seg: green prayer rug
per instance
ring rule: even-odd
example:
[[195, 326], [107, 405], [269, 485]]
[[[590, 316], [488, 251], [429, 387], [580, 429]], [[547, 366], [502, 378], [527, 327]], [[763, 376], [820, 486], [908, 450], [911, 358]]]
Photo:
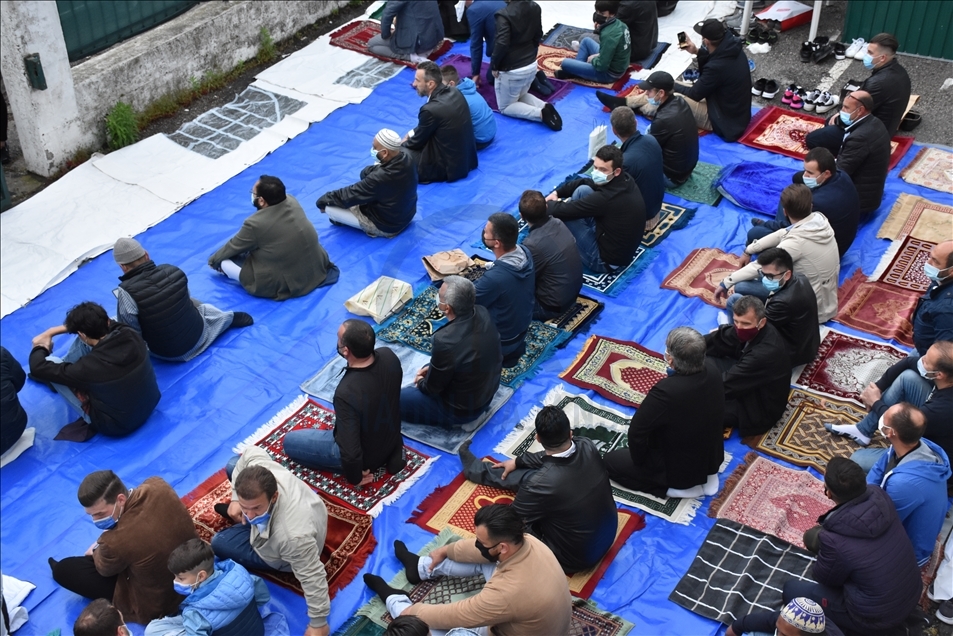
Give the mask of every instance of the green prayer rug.
[[674, 189], [666, 189], [666, 192], [686, 200], [715, 206], [722, 196], [713, 186], [716, 179], [719, 175], [721, 170], [720, 166], [699, 161], [691, 175], [686, 182]]

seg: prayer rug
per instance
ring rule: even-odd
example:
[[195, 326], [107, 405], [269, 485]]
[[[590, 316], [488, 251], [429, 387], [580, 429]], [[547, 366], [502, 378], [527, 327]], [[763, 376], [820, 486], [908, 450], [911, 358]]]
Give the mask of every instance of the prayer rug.
[[663, 280], [661, 288], [675, 290], [689, 297], [696, 297], [715, 307], [724, 308], [725, 304], [715, 301], [714, 294], [723, 279], [743, 266], [742, 258], [722, 251], [716, 248], [699, 248], [692, 251], [681, 265], [680, 265]]
[[924, 147], [920, 149], [912, 161], [901, 171], [900, 176], [903, 180], [914, 185], [918, 185], [949, 194], [953, 194], [953, 153], [941, 149]]
[[[554, 91], [549, 95], [544, 95], [533, 90], [529, 91], [533, 96], [547, 103], [554, 103], [560, 100], [575, 87], [572, 83], [550, 77], [549, 82], [554, 86]], [[480, 73], [481, 82], [477, 89], [477, 93], [484, 98], [490, 108], [496, 112], [500, 112], [494, 86], [485, 81], [489, 65], [483, 62]], [[454, 54], [447, 57], [443, 62], [455, 67], [461, 78], [471, 77], [471, 57], [462, 55]]]
[[[358, 20], [345, 25], [330, 35], [330, 44], [342, 48], [390, 62], [403, 65], [414, 69], [417, 65], [410, 61], [376, 55], [368, 51], [367, 44], [373, 37], [380, 34], [380, 23], [367, 20]], [[434, 61], [449, 51], [453, 44], [450, 40], [444, 39], [437, 48], [432, 51], [428, 58]]]
[[659, 215], [660, 219], [656, 227], [645, 232], [642, 239], [642, 247], [651, 248], [656, 246], [674, 231], [682, 229], [687, 226], [697, 212], [696, 208], [684, 207], [663, 201]]
[[[372, 518], [367, 515], [325, 500], [328, 516], [328, 525], [325, 544], [320, 558], [324, 564], [331, 598], [353, 580], [377, 544], [372, 531]], [[181, 499], [193, 520], [199, 537], [207, 542], [220, 531], [233, 524], [213, 510], [216, 503], [228, 503], [231, 498], [231, 486], [224, 469], [217, 472]], [[300, 584], [291, 572], [256, 572], [260, 576], [303, 595]]]
[[669, 596], [669, 600], [697, 614], [727, 624], [754, 611], [775, 611], [782, 606], [782, 587], [790, 579], [813, 582], [809, 574], [815, 560], [811, 554], [786, 542], [728, 519], [718, 519], [708, 534], [687, 572]]
[[571, 365], [560, 374], [561, 378], [583, 389], [591, 389], [608, 399], [627, 406], [638, 407], [650, 389], [660, 380], [666, 376], [666, 365], [662, 356], [656, 352], [648, 350], [633, 342], [613, 339], [593, 334]]
[[829, 329], [822, 339], [815, 359], [806, 365], [798, 377], [793, 380], [793, 384], [834, 397], [847, 399], [861, 406], [860, 394], [869, 383], [877, 381], [889, 367], [906, 357], [906, 353], [893, 346], [849, 335]]
[[562, 48], [571, 50], [573, 41], [581, 42], [586, 37], [592, 38], [597, 37], [595, 32], [590, 28], [584, 28], [558, 23], [543, 36], [541, 43], [550, 47]]
[[365, 62], [335, 80], [333, 84], [342, 85], [354, 88], [371, 88], [384, 81], [392, 78], [398, 73], [403, 70], [404, 66], [393, 62], [380, 59], [373, 59]]
[[617, 297], [629, 283], [634, 278], [643, 272], [657, 256], [658, 252], [639, 245], [629, 265], [614, 272], [601, 274], [591, 273], [584, 269], [583, 280], [583, 286], [592, 291], [604, 294], [610, 297]]
[[[437, 307], [437, 288], [428, 284], [404, 310], [384, 323], [378, 331], [377, 338], [385, 342], [399, 342], [418, 350], [429, 354], [432, 349], [432, 335], [439, 327], [446, 323], [446, 319]], [[526, 352], [515, 367], [503, 369], [501, 384], [514, 389], [537, 373], [540, 363], [551, 357], [558, 347], [573, 335], [561, 329], [534, 320], [529, 327], [526, 338]]]
[[[590, 324], [604, 310], [605, 304], [580, 294], [572, 307], [560, 316], [546, 321], [545, 324], [564, 330], [575, 336]], [[559, 346], [564, 347], [568, 341]]]
[[[335, 391], [343, 376], [347, 363], [340, 355], [334, 355], [332, 359], [315, 375], [301, 384], [300, 387], [303, 392], [332, 404]], [[402, 388], [412, 384], [418, 370], [429, 363], [430, 356], [408, 347], [397, 344], [392, 344], [388, 347], [397, 357], [402, 367]]]
[[910, 236], [934, 243], [938, 243], [948, 240], [953, 234], [953, 206], [939, 204], [918, 196], [902, 193], [898, 198], [877, 234], [877, 238], [897, 239]]
[[[470, 482], [461, 472], [449, 485], [438, 488], [419, 504], [417, 509], [408, 521], [436, 534], [447, 529], [465, 538], [476, 538], [473, 520], [476, 511], [485, 506], [500, 503], [508, 504], [515, 500], [515, 492]], [[589, 598], [611, 562], [628, 538], [635, 532], [645, 527], [644, 517], [628, 511], [618, 510], [618, 525], [615, 539], [609, 550], [596, 566], [588, 570], [568, 576], [571, 594], [581, 598]]]
[[908, 236], [900, 240], [896, 240], [884, 254], [878, 267], [869, 279], [916, 292], [921, 295], [926, 292], [933, 282], [925, 276], [923, 265], [927, 262], [930, 252], [937, 244]]
[[803, 533], [817, 524], [817, 519], [833, 507], [833, 502], [824, 495], [824, 483], [806, 470], [797, 470], [784, 467], [751, 451], [746, 456], [743, 463], [728, 477], [721, 493], [710, 505], [708, 516], [721, 519], [729, 519], [780, 538], [800, 548], [804, 548]]
[[456, 454], [463, 442], [472, 438], [481, 427], [511, 398], [514, 392], [512, 388], [501, 385], [494, 396], [488, 409], [472, 421], [459, 426], [455, 426], [448, 428], [403, 422], [401, 424], [402, 434], [406, 437], [451, 454]]
[[[556, 47], [540, 44], [537, 57], [538, 66], [551, 80], [555, 77], [554, 73], [561, 68], [561, 61], [568, 58], [575, 59], [576, 53], [572, 49]], [[567, 81], [584, 86], [618, 91], [627, 84], [633, 71], [642, 70], [638, 64], [631, 64], [619, 79], [610, 84], [606, 83], [599, 83], [576, 77], [567, 78]]]
[[774, 219], [777, 213], [780, 195], [784, 188], [791, 184], [792, 170], [788, 167], [783, 167], [765, 163], [745, 161], [728, 166], [722, 170], [712, 185], [727, 199], [739, 207], [759, 213]]
[[923, 590], [920, 600], [920, 608], [928, 612], [933, 604], [927, 593], [930, 587], [934, 582], [936, 578], [939, 566], [944, 559], [945, 549], [945, 542], [948, 534], [941, 531], [938, 536], [929, 560], [921, 569], [921, 577], [923, 584]]
[[[760, 110], [752, 119], [745, 134], [737, 141], [742, 144], [755, 148], [765, 150], [802, 160], [808, 151], [805, 141], [807, 134], [824, 126], [826, 119], [774, 106], [768, 106]], [[914, 138], [897, 136], [891, 138], [891, 152], [889, 169], [893, 169], [913, 144]]]
[[[848, 437], [832, 434], [825, 429], [824, 424], [856, 424], [866, 415], [866, 411], [858, 408], [853, 402], [794, 388], [791, 392], [786, 409], [778, 424], [764, 435], [747, 438], [741, 440], [756, 450], [796, 465], [813, 468], [823, 474], [830, 459], [836, 456], [847, 457], [862, 447]], [[886, 448], [886, 440], [876, 432], [869, 448]]]
[[722, 195], [714, 186], [715, 182], [722, 170], [720, 166], [699, 161], [687, 181], [675, 188], [666, 188], [667, 193], [686, 200], [714, 206], [718, 203]]
[[374, 472], [374, 481], [366, 486], [356, 486], [349, 483], [343, 475], [310, 469], [285, 456], [283, 445], [284, 435], [293, 430], [303, 429], [334, 430], [335, 413], [304, 396], [300, 396], [232, 450], [239, 454], [250, 444], [265, 449], [272, 458], [314, 489], [324, 498], [368, 515], [376, 517], [384, 506], [396, 500], [427, 471], [436, 458], [431, 458], [408, 447], [404, 446], [405, 467], [395, 475], [388, 475], [383, 467]]
[[909, 347], [913, 347], [913, 329], [912, 320], [920, 294], [909, 290], [878, 282], [870, 282], [859, 268], [841, 287], [838, 292], [838, 312], [832, 320], [856, 329], [867, 332], [888, 340], [894, 340]]

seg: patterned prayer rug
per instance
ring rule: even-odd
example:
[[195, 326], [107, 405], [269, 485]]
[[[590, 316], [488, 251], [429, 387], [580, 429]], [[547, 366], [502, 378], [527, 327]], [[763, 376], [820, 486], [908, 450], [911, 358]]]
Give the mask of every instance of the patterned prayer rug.
[[669, 600], [697, 614], [727, 624], [754, 611], [776, 611], [782, 604], [782, 587], [790, 579], [814, 582], [809, 573], [815, 559], [811, 554], [786, 542], [728, 519], [718, 519], [711, 529], [687, 572], [669, 596]]
[[272, 458], [314, 489], [324, 498], [375, 517], [384, 506], [396, 500], [427, 471], [435, 460], [408, 447], [404, 446], [405, 467], [395, 475], [388, 475], [383, 467], [374, 472], [374, 481], [366, 486], [355, 486], [350, 484], [343, 475], [310, 469], [297, 463], [286, 456], [283, 449], [284, 435], [293, 430], [304, 429], [333, 430], [335, 418], [334, 412], [303, 396], [299, 397], [280, 411], [269, 421], [247, 438], [234, 449], [239, 455], [245, 447], [253, 444], [267, 451]]
[[692, 251], [681, 265], [680, 265], [662, 281], [661, 288], [675, 290], [689, 297], [697, 297], [709, 304], [723, 309], [725, 304], [715, 301], [714, 294], [721, 281], [729, 275], [742, 267], [742, 258], [722, 251], [716, 248], [699, 248]]
[[895, 363], [906, 357], [906, 353], [893, 346], [849, 335], [829, 329], [822, 339], [817, 355], [814, 360], [806, 365], [798, 377], [793, 380], [793, 384], [834, 397], [847, 399], [861, 406], [860, 394], [869, 383], [878, 380], [887, 369]]
[[[568, 48], [561, 48], [540, 44], [537, 57], [538, 67], [551, 79], [555, 78], [554, 72], [560, 69], [562, 60], [569, 58], [575, 59], [576, 52]], [[617, 80], [610, 84], [599, 83], [576, 77], [569, 78], [565, 80], [579, 85], [617, 91], [627, 84], [633, 71], [642, 70], [638, 64], [631, 64], [624, 74]]]
[[901, 171], [900, 176], [903, 180], [914, 185], [918, 185], [949, 194], [953, 194], [953, 153], [941, 149], [924, 147], [920, 149], [912, 161]]
[[667, 202], [663, 202], [659, 215], [660, 219], [656, 227], [643, 233], [642, 246], [646, 248], [651, 248], [656, 246], [674, 231], [682, 229], [691, 221], [696, 212], [696, 208], [684, 207]]
[[877, 234], [877, 238], [899, 239], [909, 235], [922, 240], [937, 243], [948, 240], [953, 234], [953, 206], [939, 204], [920, 197], [904, 193], [900, 195]]
[[686, 200], [714, 206], [718, 203], [722, 195], [714, 186], [715, 182], [722, 170], [720, 166], [699, 161], [687, 181], [675, 188], [666, 188], [667, 193]]
[[545, 324], [572, 333], [574, 337], [595, 320], [605, 307], [604, 303], [580, 294], [572, 307], [560, 316], [546, 321]]
[[[572, 83], [550, 77], [549, 82], [554, 86], [554, 91], [547, 96], [530, 89], [530, 94], [546, 103], [555, 103], [567, 95], [575, 87]], [[477, 89], [477, 93], [484, 98], [490, 108], [496, 112], [500, 112], [494, 86], [485, 81], [489, 65], [483, 62], [480, 73], [481, 82]], [[447, 57], [442, 63], [454, 66], [461, 78], [471, 77], [471, 57], [462, 55], [454, 54]]]
[[[372, 531], [372, 517], [325, 500], [328, 516], [328, 525], [325, 544], [321, 556], [326, 572], [331, 598], [353, 580], [377, 544]], [[231, 486], [223, 468], [181, 499], [193, 520], [199, 537], [207, 542], [220, 531], [233, 524], [213, 510], [216, 503], [228, 503], [231, 498]], [[255, 572], [261, 576], [291, 590], [303, 595], [302, 587], [292, 573]]]
[[590, 273], [584, 270], [583, 279], [583, 286], [592, 291], [601, 293], [611, 297], [617, 297], [630, 282], [647, 268], [657, 256], [658, 252], [644, 247], [640, 245], [637, 249], [631, 262], [625, 268], [619, 269], [614, 272], [601, 274]]
[[833, 502], [824, 495], [824, 483], [806, 470], [797, 470], [784, 467], [751, 451], [744, 460], [727, 479], [720, 495], [711, 504], [708, 515], [714, 518], [729, 519], [785, 540], [800, 548], [804, 548], [803, 533], [816, 525], [818, 518], [833, 507]]
[[922, 266], [927, 262], [930, 252], [937, 244], [909, 236], [901, 240], [894, 241], [890, 248], [885, 252], [878, 267], [869, 279], [916, 292], [920, 294], [925, 293], [932, 283], [926, 276]]
[[583, 389], [591, 389], [611, 400], [627, 406], [638, 407], [650, 389], [660, 380], [666, 376], [666, 367], [663, 357], [656, 352], [648, 350], [633, 342], [618, 340], [596, 335], [592, 335], [571, 365], [560, 374], [561, 378]]
[[[742, 441], [756, 450], [800, 466], [813, 468], [822, 474], [826, 471], [827, 461], [836, 456], [847, 457], [862, 447], [848, 437], [832, 434], [825, 429], [824, 424], [857, 424], [867, 413], [852, 402], [793, 388], [790, 394], [787, 407], [778, 424], [764, 435], [746, 438]], [[869, 448], [886, 448], [886, 440], [876, 432]]]
[[[437, 307], [437, 288], [428, 284], [404, 310], [384, 323], [377, 332], [377, 339], [386, 342], [399, 342], [418, 350], [429, 354], [432, 349], [432, 337], [435, 330], [447, 322]], [[501, 384], [515, 389], [537, 372], [540, 364], [551, 356], [559, 346], [572, 337], [570, 332], [536, 321], [530, 323], [526, 339], [526, 352], [515, 367], [503, 369]]]
[[[476, 511], [485, 506], [500, 503], [510, 504], [516, 496], [513, 492], [470, 482], [461, 473], [449, 484], [434, 491], [421, 503], [408, 521], [436, 534], [447, 529], [464, 538], [476, 537], [473, 521]], [[644, 517], [625, 510], [618, 510], [618, 525], [615, 539], [609, 550], [595, 567], [568, 577], [571, 594], [581, 598], [589, 598], [611, 562], [631, 534], [645, 527]]]
[[[543, 38], [541, 43], [548, 46], [570, 49], [573, 41], [581, 42], [586, 37], [592, 37], [596, 35], [593, 30], [557, 23]], [[636, 62], [641, 69], [653, 69], [670, 45], [666, 42], [659, 42], [645, 59]]]
[[[738, 141], [743, 144], [755, 148], [765, 150], [802, 160], [808, 151], [805, 140], [807, 134], [824, 126], [824, 118], [814, 116], [773, 106], [768, 106], [760, 110], [752, 119], [746, 132]], [[896, 136], [891, 139], [890, 169], [893, 169], [913, 144], [914, 138]]]
[[832, 320], [856, 329], [867, 332], [888, 340], [894, 340], [909, 347], [913, 347], [913, 330], [912, 319], [920, 294], [906, 289], [878, 282], [869, 282], [859, 268], [841, 287], [838, 292], [838, 312]]
[[372, 59], [366, 61], [356, 68], [349, 71], [334, 81], [334, 84], [348, 86], [354, 88], [372, 88], [378, 84], [393, 77], [404, 69], [403, 65], [379, 59]]
[[[342, 48], [390, 62], [403, 65], [414, 69], [417, 65], [412, 62], [373, 54], [368, 51], [367, 46], [368, 41], [380, 33], [380, 23], [367, 20], [359, 20], [347, 24], [330, 35], [330, 44]], [[428, 57], [433, 62], [450, 50], [453, 43], [445, 38], [441, 43]]]
[[[334, 393], [344, 374], [347, 363], [340, 355], [334, 355], [318, 373], [302, 383], [299, 388], [305, 393], [333, 404]], [[429, 363], [430, 356], [408, 347], [397, 344], [392, 344], [387, 347], [397, 356], [402, 368], [402, 388], [412, 384], [418, 370]]]

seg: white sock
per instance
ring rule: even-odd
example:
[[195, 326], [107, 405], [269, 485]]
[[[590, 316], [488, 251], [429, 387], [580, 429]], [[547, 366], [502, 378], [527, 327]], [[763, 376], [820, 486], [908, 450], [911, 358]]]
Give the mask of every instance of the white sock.
[[714, 474], [707, 477], [706, 483], [703, 487], [704, 495], [707, 496], [713, 496], [718, 492], [719, 488], [719, 482], [718, 475]]
[[702, 484], [694, 487], [686, 489], [677, 489], [669, 488], [666, 493], [668, 497], [677, 498], [697, 498], [705, 495]]
[[867, 436], [860, 432], [857, 426], [853, 424], [846, 425], [833, 425], [832, 429], [840, 433], [847, 434], [853, 437], [863, 445], [866, 446], [870, 441], [870, 437]]

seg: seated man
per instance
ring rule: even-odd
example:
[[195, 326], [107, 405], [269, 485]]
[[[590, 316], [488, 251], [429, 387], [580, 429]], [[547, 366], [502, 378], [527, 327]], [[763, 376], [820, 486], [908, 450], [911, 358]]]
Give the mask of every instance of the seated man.
[[404, 591], [389, 587], [380, 576], [364, 574], [364, 583], [384, 600], [392, 617], [403, 615], [417, 615], [433, 629], [491, 627], [494, 634], [519, 634], [560, 635], [569, 633], [572, 609], [572, 602], [566, 578], [551, 550], [534, 536], [524, 533], [522, 520], [512, 505], [492, 504], [478, 509], [474, 517], [476, 541], [462, 540], [437, 548], [422, 558], [408, 551], [402, 542], [395, 541], [396, 555], [404, 566], [408, 580], [413, 584], [441, 576], [464, 577], [482, 574], [487, 582], [479, 593], [462, 601], [439, 605], [412, 603]]
[[259, 211], [244, 220], [241, 230], [208, 259], [209, 266], [241, 284], [248, 293], [255, 296], [280, 300], [306, 295], [318, 287], [336, 283], [341, 272], [330, 260], [327, 253], [321, 245], [314, 227], [295, 198], [286, 194], [285, 185], [276, 177], [262, 175], [251, 191], [252, 205]]
[[[891, 150], [890, 136], [882, 122], [871, 114], [874, 107], [873, 98], [866, 91], [856, 91], [845, 97], [837, 121], [817, 131], [829, 137], [833, 135], [824, 131], [834, 127], [833, 136], [839, 138], [837, 146], [825, 145], [836, 157], [836, 167], [850, 177], [859, 195], [860, 203], [860, 213], [862, 219], [880, 206], [889, 169]], [[818, 136], [812, 139], [809, 133], [805, 142], [810, 149], [820, 145]]]
[[698, 161], [699, 151], [698, 129], [691, 109], [682, 97], [674, 93], [674, 81], [671, 75], [663, 71], [658, 71], [639, 83], [639, 88], [645, 91], [646, 103], [656, 108], [654, 120], [647, 130], [647, 134], [657, 140], [662, 150], [662, 164], [665, 187], [674, 188], [686, 182], [691, 175]]
[[[783, 248], [791, 257], [795, 268], [808, 279], [816, 296], [819, 324], [833, 318], [837, 310], [837, 288], [840, 262], [834, 232], [825, 216], [817, 212], [811, 212], [811, 190], [802, 184], [793, 184], [786, 187], [781, 193], [781, 205], [791, 225], [750, 243], [744, 250], [744, 255], [754, 255], [772, 247]], [[728, 301], [728, 309], [740, 295], [752, 295], [765, 300], [770, 292], [760, 281], [759, 265], [756, 261], [752, 261], [724, 279], [715, 293], [716, 300], [734, 294]]]
[[0, 454], [6, 453], [19, 439], [25, 430], [28, 419], [28, 415], [22, 407], [17, 394], [25, 385], [26, 376], [21, 365], [5, 347], [0, 347]]
[[812, 572], [813, 582], [791, 578], [783, 586], [784, 603], [798, 597], [806, 597], [825, 607], [825, 616], [845, 631], [863, 634], [883, 633], [901, 624], [917, 605], [923, 586], [911, 543], [887, 494], [879, 486], [867, 484], [863, 470], [858, 465], [843, 457], [834, 457], [828, 463], [824, 479], [826, 493], [836, 506], [818, 519], [820, 525], [805, 531], [804, 544], [816, 557]]
[[583, 271], [581, 259], [573, 235], [562, 221], [550, 216], [542, 193], [528, 189], [522, 195], [519, 204], [520, 217], [529, 225], [529, 232], [522, 245], [531, 254], [535, 273], [535, 305], [532, 319], [544, 321], [560, 316], [573, 306], [583, 284]]
[[517, 221], [509, 214], [501, 212], [491, 215], [483, 230], [482, 240], [485, 246], [493, 252], [496, 260], [487, 266], [486, 273], [475, 282], [476, 304], [486, 308], [499, 333], [504, 367], [514, 367], [526, 349], [525, 339], [534, 308], [535, 280], [534, 264], [528, 249], [517, 244], [519, 229]]
[[159, 477], [150, 477], [135, 489], [128, 489], [112, 470], [90, 472], [82, 481], [78, 490], [78, 500], [97, 528], [104, 531], [83, 556], [48, 560], [54, 580], [61, 586], [86, 598], [108, 600], [131, 622], [142, 623], [175, 613], [181, 598], [173, 588], [173, 576], [166, 567], [167, 558], [175, 548], [196, 536], [195, 526], [185, 507], [171, 486]]
[[476, 292], [472, 282], [460, 276], [446, 277], [438, 292], [438, 307], [450, 321], [434, 332], [430, 363], [418, 371], [413, 386], [403, 388], [400, 397], [401, 421], [446, 427], [468, 423], [486, 411], [499, 387], [502, 367], [502, 357], [499, 334], [486, 308], [475, 304]]
[[452, 182], [465, 178], [478, 164], [476, 143], [473, 125], [467, 101], [459, 91], [443, 84], [441, 71], [436, 64], [428, 60], [417, 65], [413, 86], [420, 97], [427, 97], [427, 102], [419, 109], [417, 126], [404, 137], [403, 146], [416, 166], [420, 184], [443, 181]]
[[79, 615], [73, 625], [73, 636], [126, 636], [131, 633], [130, 629], [126, 626], [122, 613], [106, 599], [101, 598], [92, 601]]
[[646, 221], [644, 201], [635, 182], [623, 169], [623, 156], [620, 149], [607, 144], [598, 150], [593, 160], [592, 177], [573, 180], [555, 190], [546, 197], [550, 214], [557, 219], [563, 220], [575, 239], [584, 267], [594, 273], [604, 273], [628, 266], [641, 243]]
[[624, 0], [620, 3], [616, 18], [628, 27], [630, 35], [630, 62], [635, 63], [645, 60], [654, 50], [658, 45], [658, 12], [656, 2], [643, 0]]
[[389, 238], [395, 236], [408, 227], [416, 213], [417, 197], [417, 180], [416, 167], [409, 156], [401, 151], [401, 139], [394, 130], [382, 129], [376, 134], [372, 143], [371, 154], [376, 163], [361, 169], [360, 181], [347, 187], [325, 193], [316, 202], [317, 207], [334, 222], [363, 230], [368, 236]]
[[323, 500], [306, 484], [270, 457], [266, 451], [255, 446], [248, 446], [239, 458], [233, 458], [226, 468], [232, 487], [232, 498], [225, 511], [215, 508], [237, 524], [221, 531], [212, 538], [211, 545], [216, 556], [221, 559], [230, 559], [248, 569], [263, 571], [291, 572], [300, 584], [307, 605], [309, 622], [304, 636], [328, 636], [330, 630], [327, 622], [330, 606], [327, 580], [324, 566], [320, 558], [327, 533], [327, 511]]
[[[825, 147], [815, 147], [804, 157], [804, 170], [795, 174], [791, 180], [795, 183], [802, 183], [811, 189], [813, 211], [822, 213], [828, 220], [834, 232], [839, 254], [841, 258], [853, 242], [857, 232], [860, 217], [859, 198], [857, 191], [849, 177], [837, 169], [833, 155]], [[752, 242], [790, 225], [784, 214], [783, 207], [779, 204], [775, 220], [767, 222], [757, 218], [751, 220], [753, 227], [748, 233], [748, 243]]]
[[496, 134], [497, 126], [493, 113], [486, 101], [477, 91], [476, 85], [472, 79], [468, 78], [461, 79], [455, 67], [449, 64], [440, 67], [444, 85], [458, 89], [465, 99], [469, 108], [474, 131], [477, 150], [481, 150], [489, 146]]
[[517, 492], [512, 506], [525, 523], [527, 531], [550, 548], [564, 571], [569, 574], [588, 570], [597, 564], [611, 547], [618, 527], [618, 516], [605, 463], [593, 442], [583, 437], [573, 439], [569, 417], [556, 406], [544, 406], [535, 418], [536, 440], [544, 449], [537, 452], [526, 452], [516, 458], [493, 464], [479, 461], [469, 449], [469, 441], [465, 442], [459, 452], [465, 475], [470, 481]]
[[307, 467], [344, 474], [351, 485], [366, 485], [374, 480], [373, 472], [384, 466], [389, 474], [397, 474], [405, 465], [400, 423], [400, 396], [402, 373], [400, 361], [392, 351], [385, 347], [375, 349], [375, 335], [371, 326], [362, 320], [349, 318], [337, 330], [337, 353], [347, 361], [346, 370], [335, 390], [333, 402], [336, 419], [333, 431], [306, 428], [290, 431], [284, 436], [283, 447], [288, 457]]
[[444, 40], [444, 30], [437, 0], [399, 0], [389, 2], [384, 8], [380, 24], [380, 34], [374, 36], [367, 43], [368, 51], [373, 55], [398, 59], [418, 63], [426, 60], [428, 55]]
[[809, 281], [803, 274], [795, 273], [792, 257], [782, 248], [769, 248], [758, 254], [757, 263], [761, 268], [762, 284], [768, 292], [768, 297], [765, 301], [765, 309], [768, 320], [778, 331], [786, 343], [792, 367], [808, 363], [816, 357], [820, 343], [819, 326], [817, 316], [817, 300]]
[[[470, 30], [470, 39], [471, 79], [478, 87], [482, 80], [481, 75], [481, 69], [484, 56], [484, 42], [485, 44], [485, 56], [492, 59], [496, 34], [496, 13], [506, 8], [507, 3], [502, 0], [473, 0], [466, 4], [465, 14]], [[486, 82], [492, 86], [496, 81], [489, 66], [485, 76]]]
[[[949, 455], [953, 450], [953, 341], [937, 341], [929, 348], [924, 356], [912, 355], [892, 365], [876, 383], [869, 384], [862, 392], [860, 398], [870, 412], [856, 425], [824, 425], [828, 431], [851, 438], [862, 446], [867, 446], [882, 417], [889, 407], [902, 403], [908, 403], [920, 409], [926, 420], [925, 437], [940, 446]], [[883, 449], [858, 451], [854, 457], [867, 471], [878, 459]]]
[[902, 523], [913, 545], [916, 558], [921, 567], [929, 561], [949, 506], [947, 495], [947, 482], [952, 473], [948, 456], [941, 447], [923, 437], [927, 424], [924, 414], [914, 406], [902, 402], [887, 409], [882, 416], [878, 427], [891, 446], [886, 449], [863, 449], [857, 453], [878, 453], [879, 458], [867, 474], [867, 482], [881, 487], [892, 500]]
[[613, 134], [620, 139], [623, 156], [623, 170], [633, 178], [642, 196], [646, 210], [646, 232], [654, 229], [659, 221], [665, 186], [665, 175], [663, 169], [662, 149], [657, 140], [651, 135], [643, 135], [637, 130], [634, 112], [626, 107], [620, 107], [613, 110], [610, 117], [611, 126]]
[[925, 275], [930, 281], [930, 286], [920, 300], [915, 310], [913, 322], [913, 339], [916, 350], [922, 356], [933, 343], [938, 340], [953, 341], [953, 240], [940, 243], [933, 247], [923, 268]]
[[203, 304], [191, 298], [186, 275], [178, 267], [168, 264], [156, 265], [137, 240], [130, 238], [120, 238], [113, 247], [114, 257], [123, 272], [117, 292], [117, 321], [133, 328], [141, 334], [153, 356], [170, 361], [187, 361], [202, 353], [217, 337], [230, 328], [242, 328], [253, 324], [252, 316], [243, 312], [223, 311], [209, 304]]
[[[34, 338], [29, 361], [31, 376], [38, 381], [50, 383], [80, 414], [80, 418], [63, 429], [56, 438], [71, 441], [85, 441], [97, 433], [118, 437], [130, 434], [144, 424], [159, 402], [160, 393], [145, 342], [132, 327], [111, 321], [103, 308], [96, 303], [85, 302], [71, 308], [63, 325], [52, 327]], [[66, 333], [77, 335], [63, 359], [52, 356], [52, 337]]]
[[742, 437], [764, 434], [778, 422], [786, 406], [789, 392], [791, 368], [786, 343], [774, 326], [768, 322], [763, 303], [757, 297], [745, 296], [733, 304], [733, 325], [723, 325], [705, 336], [707, 354], [722, 372], [726, 400], [724, 427], [737, 427]]
[[610, 478], [625, 487], [660, 497], [683, 497], [690, 498], [716, 494], [718, 487], [718, 471], [724, 459], [723, 425], [725, 413], [725, 394], [721, 372], [712, 362], [706, 360], [706, 343], [702, 335], [687, 326], [671, 330], [666, 339], [665, 362], [674, 373], [661, 380], [651, 388], [630, 422], [628, 436], [628, 448], [611, 451], [604, 456]]
[[775, 636], [804, 636], [815, 634], [826, 636], [844, 636], [842, 631], [827, 618], [822, 607], [807, 597], [799, 597], [790, 601], [779, 611], [757, 611], [733, 621], [726, 631], [725, 636], [740, 636], [744, 634], [758, 635], [770, 634], [773, 629]]
[[560, 67], [554, 74], [557, 79], [565, 79], [576, 77], [599, 83], [610, 84], [620, 79], [628, 69], [630, 62], [631, 39], [628, 26], [616, 17], [619, 6], [618, 0], [596, 0], [593, 17], [595, 33], [599, 36], [599, 41], [586, 37], [580, 42], [577, 54], [575, 59], [568, 58], [561, 60]]

